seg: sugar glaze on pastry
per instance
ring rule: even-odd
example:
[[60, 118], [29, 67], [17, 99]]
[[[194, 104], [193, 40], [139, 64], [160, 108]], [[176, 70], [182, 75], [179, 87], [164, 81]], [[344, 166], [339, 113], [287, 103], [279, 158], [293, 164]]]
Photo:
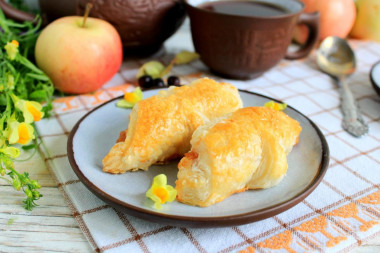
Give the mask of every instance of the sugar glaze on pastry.
[[177, 196], [178, 201], [191, 205], [208, 206], [221, 201], [232, 194], [250, 189], [266, 188], [271, 187], [279, 183], [286, 173], [288, 166], [286, 156], [297, 142], [301, 129], [299, 123], [282, 112], [264, 107], [247, 107], [239, 110], [223, 117], [214, 120], [198, 128], [194, 133], [191, 140], [192, 150], [183, 157], [179, 164], [178, 178], [176, 182]]
[[190, 150], [190, 140], [195, 129], [213, 119], [232, 112], [242, 107], [242, 103], [237, 89], [229, 83], [219, 83], [207, 78], [203, 78], [195, 81], [188, 85], [179, 87], [170, 87], [168, 90], [160, 91], [159, 94], [141, 101], [134, 106], [130, 115], [130, 121], [126, 135], [125, 140], [115, 144], [103, 160], [103, 171], [113, 173], [123, 173], [127, 171], [140, 169], [147, 170], [150, 165], [182, 156]]

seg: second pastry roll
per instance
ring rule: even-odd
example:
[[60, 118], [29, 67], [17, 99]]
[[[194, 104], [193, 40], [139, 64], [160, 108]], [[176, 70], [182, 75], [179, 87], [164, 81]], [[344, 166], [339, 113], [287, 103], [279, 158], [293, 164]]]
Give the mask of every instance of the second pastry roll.
[[301, 129], [299, 123], [282, 112], [264, 107], [249, 107], [238, 110], [226, 116], [210, 122], [200, 127], [194, 132], [191, 142], [192, 148], [179, 163], [178, 178], [176, 182], [177, 200], [191, 205], [208, 206], [221, 201], [232, 194], [248, 189], [267, 188], [278, 184], [286, 173], [288, 167], [286, 156], [297, 142]]

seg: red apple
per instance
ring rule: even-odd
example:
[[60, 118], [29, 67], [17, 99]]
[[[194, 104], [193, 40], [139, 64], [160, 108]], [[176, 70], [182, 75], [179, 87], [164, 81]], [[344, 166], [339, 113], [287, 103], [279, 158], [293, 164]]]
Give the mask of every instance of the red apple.
[[122, 47], [122, 43], [119, 35], [115, 28], [109, 23], [103, 20], [94, 18], [87, 18], [84, 28], [83, 24], [84, 17], [74, 16], [59, 18], [47, 26], [41, 33], [36, 42], [35, 53], [36, 60], [38, 67], [46, 73], [51, 79], [55, 87], [65, 93], [78, 94], [95, 91], [112, 78], [119, 69], [123, 58]]

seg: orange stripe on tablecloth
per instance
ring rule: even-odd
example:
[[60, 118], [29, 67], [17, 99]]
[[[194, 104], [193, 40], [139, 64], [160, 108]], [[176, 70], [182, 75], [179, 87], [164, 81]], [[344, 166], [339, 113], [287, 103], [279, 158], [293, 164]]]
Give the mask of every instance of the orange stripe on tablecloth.
[[[90, 107], [86, 106], [90, 103], [92, 108], [92, 106], [94, 106], [99, 105], [115, 97], [115, 96], [112, 92], [120, 91], [121, 92], [125, 92], [133, 85], [129, 84], [124, 84], [106, 89], [102, 88], [92, 93], [82, 94], [83, 95], [70, 96], [60, 97], [53, 100], [53, 105], [64, 104], [65, 107], [60, 111], [65, 112], [72, 111], [77, 108], [78, 110], [79, 106], [72, 103], [73, 101], [77, 101], [77, 100], [82, 103], [80, 104], [86, 108], [87, 109]], [[107, 95], [107, 99], [101, 98], [101, 96], [106, 94]], [[93, 100], [92, 103], [88, 101]]]
[[[359, 245], [361, 242], [361, 240], [353, 230], [352, 231], [353, 226], [352, 224], [345, 220], [341, 221], [336, 221], [334, 217], [338, 215], [338, 217], [341, 217], [342, 215], [347, 218], [356, 215], [351, 212], [353, 214], [351, 214], [346, 210], [345, 209], [349, 208], [349, 206], [355, 205], [356, 208], [350, 208], [351, 210], [355, 209], [357, 214], [360, 210], [356, 210], [357, 207], [355, 203], [352, 202], [348, 204], [331, 211], [326, 214], [327, 215], [326, 217], [330, 219], [337, 226], [342, 229], [348, 234], [349, 234], [354, 237]], [[371, 221], [359, 220], [362, 222], [364, 221], [364, 224], [362, 224], [360, 230], [367, 230], [373, 226], [376, 221]], [[372, 193], [356, 201], [360, 203], [361, 199], [367, 199], [367, 196], [372, 196], [376, 194], [377, 192], [373, 193]], [[310, 208], [313, 208], [310, 204], [306, 203]], [[347, 199], [351, 199], [354, 201], [353, 199], [347, 196]], [[361, 205], [360, 204], [361, 207], [366, 208]], [[363, 210], [368, 211], [364, 209], [360, 209]], [[371, 217], [373, 216], [369, 216], [367, 217]], [[329, 227], [333, 228], [332, 226]], [[373, 214], [372, 211], [371, 214]]]
[[[253, 241], [255, 241], [263, 237], [269, 236], [270, 235], [284, 228], [280, 225], [278, 226], [260, 234], [250, 238]], [[236, 244], [234, 244], [218, 252], [221, 253], [226, 253], [230, 252], [235, 249], [243, 246], [247, 244], [247, 243], [248, 242], [244, 241]]]
[[[330, 209], [341, 204], [346, 201], [348, 201], [348, 199], [343, 198], [343, 199], [328, 205], [320, 209], [317, 209], [309, 203], [308, 202], [307, 200], [302, 201], [302, 203], [309, 207], [311, 209], [316, 213], [321, 214], [323, 214], [323, 211]], [[379, 185], [373, 186], [372, 186], [358, 192], [347, 197], [352, 199], [357, 197], [365, 193], [373, 190], [378, 188], [380, 186]], [[314, 215], [314, 213], [310, 213], [310, 214], [305, 215], [298, 218], [291, 222], [288, 222], [289, 225], [291, 225], [299, 222], [304, 219], [306, 219]], [[370, 194], [361, 198], [364, 198], [373, 194], [373, 193]], [[357, 201], [360, 202], [360, 199]]]
[[[85, 100], [86, 104], [86, 105], [90, 103], [90, 106], [94, 106], [99, 105], [113, 98], [111, 97], [113, 96], [109, 96], [107, 92], [104, 90], [99, 90], [95, 92], [94, 93], [81, 95], [81, 97]], [[107, 98], [105, 99], [100, 97], [105, 94], [107, 95]], [[93, 100], [92, 102], [90, 101]]]
[[240, 252], [238, 253], [255, 253], [255, 248], [251, 246], [248, 246], [246, 249], [238, 251]]
[[[356, 204], [357, 205], [361, 206], [365, 209], [370, 212], [373, 212], [373, 210], [368, 209], [366, 206], [362, 205], [356, 200], [347, 195], [346, 195], [334, 186], [332, 185], [328, 182], [324, 180], [321, 182], [330, 188], [338, 194], [340, 195], [351, 202]], [[380, 217], [380, 214], [376, 212], [373, 213], [378, 217]], [[374, 187], [379, 188], [379, 186], [377, 185], [373, 185]]]
[[359, 213], [361, 209], [359, 209], [357, 204], [353, 202], [352, 202], [333, 210], [326, 214], [328, 215], [346, 219], [351, 218], [355, 220], [361, 224], [359, 228], [360, 231], [364, 232], [370, 229], [375, 225], [379, 223], [378, 222], [374, 220], [367, 221], [363, 219], [363, 218], [359, 216]]
[[[331, 228], [333, 224], [334, 225], [341, 229], [344, 232], [352, 236], [357, 240], [359, 240], [359, 239], [355, 233], [348, 227], [345, 226], [338, 221], [334, 220], [336, 219], [330, 216], [318, 209], [316, 209], [310, 204], [306, 201], [303, 201], [303, 203], [315, 212], [323, 216], [331, 222], [332, 222], [332, 225], [330, 225]], [[338, 231], [335, 229], [333, 230], [337, 231], [339, 235], [340, 233], [341, 235], [340, 231]], [[327, 209], [328, 208], [324, 209], [327, 210]]]
[[[320, 233], [325, 237], [328, 239], [328, 240], [325, 245], [319, 245], [319, 249], [320, 248], [324, 247], [322, 246], [333, 247], [337, 245], [341, 242], [347, 240], [347, 237], [343, 236], [333, 236], [330, 232], [326, 231], [329, 226], [328, 220], [325, 216], [321, 215], [309, 220], [308, 220], [302, 223], [293, 229], [300, 231], [313, 234], [316, 233]], [[338, 234], [339, 235], [344, 235], [341, 230]]]
[[57, 113], [56, 111], [53, 115], [59, 115], [59, 116], [63, 115], [67, 115], [71, 114], [75, 112], [76, 113], [82, 111], [88, 112], [90, 110], [87, 108], [79, 108], [74, 111], [69, 111], [61, 112]]
[[56, 107], [59, 104], [64, 104], [65, 107], [59, 111], [66, 112], [68, 112], [79, 108], [79, 106], [72, 103], [74, 101], [79, 97], [77, 96], [68, 96], [66, 97], [61, 97], [53, 100], [53, 104], [54, 110], [57, 114], [58, 113]]
[[130, 84], [123, 84], [123, 85], [112, 87], [104, 90], [111, 96], [114, 97], [116, 96], [111, 92], [117, 92], [124, 93], [128, 91], [131, 87], [134, 87], [134, 85]]
[[[327, 210], [339, 205], [345, 201], [347, 201], [347, 199], [342, 199], [325, 207], [321, 209], [317, 209], [315, 208], [305, 200], [301, 203], [303, 203], [313, 210], [314, 212], [300, 217], [296, 219], [293, 221], [287, 223], [287, 225], [291, 226], [291, 225], [299, 222], [305, 219], [307, 219], [316, 214], [316, 213], [325, 215], [322, 211]], [[260, 234], [250, 238], [249, 239], [254, 242], [263, 237], [265, 237], [278, 231], [283, 228], [282, 227], [278, 226], [280, 227], [274, 228], [272, 229]], [[225, 249], [219, 252], [229, 252], [237, 248], [242, 246], [248, 243], [245, 241], [240, 243], [232, 245]], [[350, 198], [354, 198], [359, 196], [366, 192], [370, 191], [380, 186], [376, 185], [376, 187], [372, 186], [365, 189], [350, 196]], [[350, 231], [347, 227], [343, 228], [336, 221], [332, 220], [333, 224], [343, 229], [343, 231]], [[357, 235], [351, 232], [351, 234], [356, 240], [360, 242], [360, 240], [357, 236]], [[365, 199], [369, 196], [373, 195], [375, 193], [372, 193], [364, 197], [361, 197], [361, 199]], [[326, 218], [333, 219], [332, 217], [328, 217]]]
[[258, 247], [263, 248], [267, 248], [271, 250], [277, 250], [284, 249], [291, 253], [296, 253], [296, 251], [290, 247], [291, 244], [293, 240], [293, 234], [290, 230], [286, 230], [269, 238], [264, 240], [264, 241], [257, 243]]
[[296, 236], [302, 240], [309, 246], [315, 250], [320, 251], [320, 248], [315, 243], [311, 242], [308, 238], [304, 236], [293, 228], [291, 227], [287, 224], [282, 221], [276, 216], [274, 216], [273, 219], [275, 220], [281, 225], [288, 231], [292, 234], [296, 235]]

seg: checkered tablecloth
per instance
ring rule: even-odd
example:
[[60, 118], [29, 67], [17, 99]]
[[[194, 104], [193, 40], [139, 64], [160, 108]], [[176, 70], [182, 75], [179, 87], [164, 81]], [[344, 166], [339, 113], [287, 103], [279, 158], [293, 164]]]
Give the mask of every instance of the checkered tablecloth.
[[[380, 59], [380, 44], [361, 41], [349, 41], [355, 50], [358, 68], [348, 81], [368, 123], [370, 130], [369, 134], [361, 138], [355, 138], [342, 130], [338, 90], [332, 79], [318, 71], [315, 65], [313, 55], [301, 61], [283, 61], [258, 79], [247, 81], [235, 81], [227, 80], [239, 88], [266, 95], [284, 101], [307, 116], [319, 126], [328, 141], [331, 157], [329, 168], [325, 178], [312, 194], [296, 206], [276, 216], [254, 223], [231, 227], [202, 229], [170, 226], [146, 221], [118, 212], [92, 194], [79, 180], [69, 165], [66, 148], [68, 134], [78, 120], [90, 110], [108, 100], [134, 88], [134, 77], [139, 66], [146, 60], [126, 60], [120, 70], [111, 81], [98, 91], [92, 94], [59, 98], [54, 101], [55, 115], [38, 123], [37, 127], [43, 144], [42, 151], [46, 161], [83, 232], [95, 251], [106, 252], [267, 252], [312, 252], [317, 251], [345, 252], [380, 234], [380, 98], [370, 85], [369, 72], [372, 65]], [[222, 80], [210, 73], [200, 60], [184, 66], [176, 66], [172, 73], [180, 76], [183, 84], [204, 76]], [[168, 50], [160, 56], [152, 57], [167, 64], [181, 47], [181, 43], [172, 51]]]

